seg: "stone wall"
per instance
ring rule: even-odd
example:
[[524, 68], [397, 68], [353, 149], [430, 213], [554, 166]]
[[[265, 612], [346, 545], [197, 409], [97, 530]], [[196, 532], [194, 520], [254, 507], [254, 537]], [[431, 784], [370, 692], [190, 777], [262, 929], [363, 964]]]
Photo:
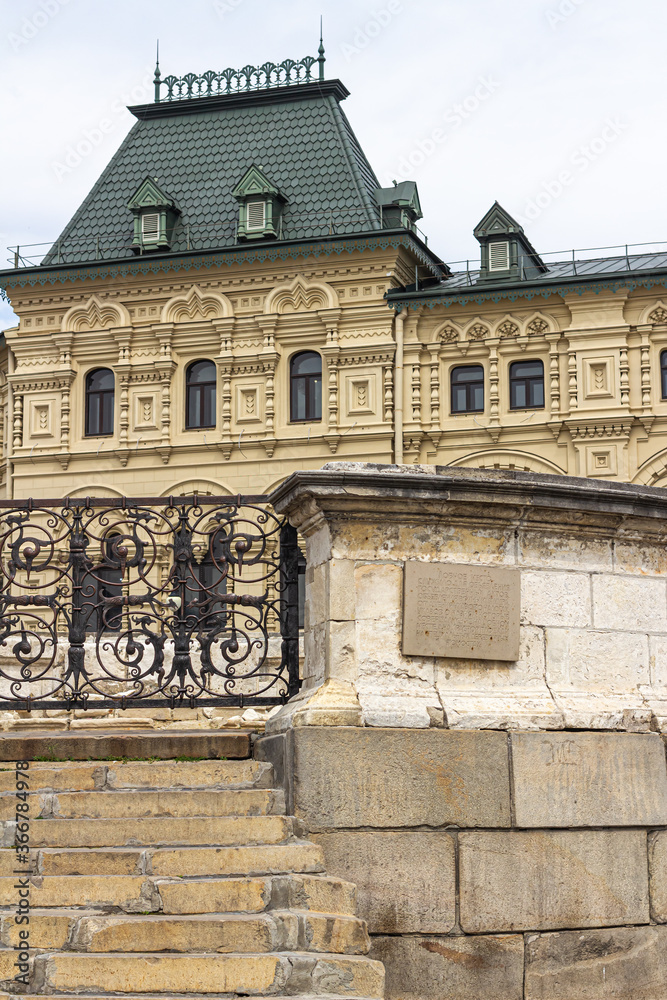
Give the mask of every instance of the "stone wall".
[[[305, 661], [306, 700], [319, 690], [310, 718], [326, 696], [328, 709], [338, 704], [337, 722], [376, 726], [473, 728], [667, 730], [667, 494], [661, 489], [521, 473], [329, 463], [321, 472], [297, 473], [272, 495], [273, 503], [299, 527], [307, 542]], [[407, 560], [512, 567], [521, 572], [521, 638], [519, 659], [515, 662], [406, 656], [401, 651], [403, 566]], [[302, 709], [303, 698], [284, 715], [285, 722]], [[320, 686], [337, 687], [337, 701]]]
[[[360, 908], [373, 938], [373, 956], [386, 963], [388, 1000], [663, 1000], [667, 995], [667, 620], [667, 495], [657, 489], [517, 473], [333, 464], [318, 473], [299, 473], [274, 493], [273, 502], [307, 538], [306, 676], [302, 692], [270, 720], [256, 752], [273, 761], [286, 789], [288, 806], [324, 849], [328, 871], [357, 883]], [[521, 577], [521, 652], [518, 662], [404, 656], [401, 649], [403, 568], [407, 560], [516, 567]]]
[[386, 963], [388, 1000], [601, 1000], [604, 996], [632, 1000], [663, 1000], [667, 993], [667, 765], [660, 735], [601, 732], [515, 732], [306, 726], [259, 741], [259, 754], [277, 764], [286, 784], [288, 807], [323, 848], [328, 873], [356, 882], [359, 915], [367, 920], [373, 943], [372, 956]]

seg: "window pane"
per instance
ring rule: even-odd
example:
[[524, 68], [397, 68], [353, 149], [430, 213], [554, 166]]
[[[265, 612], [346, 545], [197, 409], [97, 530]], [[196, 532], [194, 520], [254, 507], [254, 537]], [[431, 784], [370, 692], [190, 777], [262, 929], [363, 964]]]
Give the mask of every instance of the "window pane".
[[317, 420], [321, 419], [322, 413], [322, 383], [321, 378], [311, 378], [311, 404], [312, 402], [311, 412], [309, 415], [310, 419]]
[[202, 422], [201, 426], [206, 427], [211, 427], [215, 425], [215, 386], [207, 385], [198, 390], [202, 393]]
[[538, 377], [543, 375], [543, 366], [541, 361], [529, 361], [527, 362], [516, 362], [511, 365], [511, 377], [518, 378]]
[[319, 354], [314, 352], [305, 352], [293, 357], [291, 364], [291, 371], [293, 375], [314, 374], [321, 374], [321, 358]]
[[542, 381], [534, 380], [531, 384], [531, 405], [537, 407], [542, 407], [544, 404], [544, 386]]
[[113, 434], [114, 408], [114, 392], [104, 392], [101, 396], [101, 424], [100, 433], [105, 434]]
[[667, 368], [662, 368], [662, 397], [663, 399], [667, 398]]
[[306, 416], [306, 386], [305, 379], [301, 378], [292, 378], [292, 420], [303, 420]]
[[483, 410], [484, 406], [484, 394], [482, 385], [476, 385], [472, 387], [472, 408], [475, 410]]
[[102, 390], [114, 390], [114, 376], [112, 371], [108, 369], [98, 369], [88, 374], [86, 382], [87, 390], [93, 391]]
[[514, 384], [514, 399], [511, 405], [517, 408], [526, 407], [526, 388], [525, 383], [519, 382]]
[[213, 363], [207, 360], [196, 362], [189, 367], [187, 375], [187, 382], [190, 384], [216, 381], [216, 369]]
[[464, 412], [466, 408], [466, 390], [464, 386], [455, 386], [452, 390], [452, 412]]
[[187, 395], [187, 418], [186, 422], [188, 427], [193, 428], [197, 428], [200, 426], [199, 413], [200, 394], [201, 390], [199, 386], [188, 386]]
[[473, 366], [465, 366], [457, 367], [452, 370], [452, 383], [458, 383], [483, 380], [483, 370], [482, 366], [477, 365]]

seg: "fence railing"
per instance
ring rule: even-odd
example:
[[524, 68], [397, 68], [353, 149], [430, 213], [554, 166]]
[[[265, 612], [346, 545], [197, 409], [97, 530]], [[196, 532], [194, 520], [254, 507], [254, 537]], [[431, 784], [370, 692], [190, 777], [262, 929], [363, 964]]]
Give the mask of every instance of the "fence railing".
[[20, 708], [72, 708], [101, 707], [281, 704], [299, 689], [299, 619], [298, 596], [299, 553], [295, 529], [274, 514], [263, 496], [193, 497], [178, 498], [26, 500], [0, 501], [0, 707]]

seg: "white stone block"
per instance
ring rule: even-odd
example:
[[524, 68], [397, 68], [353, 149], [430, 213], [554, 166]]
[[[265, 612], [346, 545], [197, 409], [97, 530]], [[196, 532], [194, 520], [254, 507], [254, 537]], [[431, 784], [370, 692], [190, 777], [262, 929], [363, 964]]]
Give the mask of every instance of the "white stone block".
[[521, 623], [539, 626], [561, 626], [584, 627], [591, 625], [591, 600], [590, 575], [583, 573], [561, 572], [521, 571]]
[[645, 579], [606, 574], [593, 576], [593, 623], [596, 628], [624, 631], [649, 632], [667, 632], [667, 581], [660, 579]]
[[397, 622], [402, 612], [402, 590], [403, 572], [401, 564], [383, 563], [373, 563], [371, 564], [357, 564], [354, 571], [354, 588], [356, 595], [356, 615], [359, 620], [372, 619], [390, 619]]

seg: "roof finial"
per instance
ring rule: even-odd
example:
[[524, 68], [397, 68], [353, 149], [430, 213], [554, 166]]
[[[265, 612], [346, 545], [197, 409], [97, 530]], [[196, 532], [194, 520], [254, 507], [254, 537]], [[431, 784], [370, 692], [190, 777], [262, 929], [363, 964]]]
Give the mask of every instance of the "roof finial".
[[319, 59], [318, 57], [319, 69], [319, 80], [324, 80], [325, 49], [323, 43], [323, 19], [321, 14], [320, 23], [320, 43], [318, 51]]
[[156, 59], [156, 64], [154, 77], [155, 95], [155, 102], [158, 103], [160, 102], [160, 78], [161, 76], [159, 66], [159, 39], [157, 40]]

